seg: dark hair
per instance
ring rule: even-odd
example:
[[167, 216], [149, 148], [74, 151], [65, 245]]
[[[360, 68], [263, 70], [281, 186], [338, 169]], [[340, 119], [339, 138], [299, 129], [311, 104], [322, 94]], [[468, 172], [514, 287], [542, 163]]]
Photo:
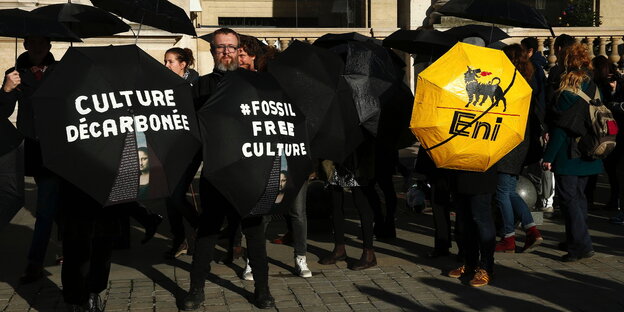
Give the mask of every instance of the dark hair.
[[611, 63], [604, 55], [600, 55], [592, 58], [593, 72], [593, 79], [596, 84], [603, 90], [603, 96], [606, 96], [604, 90], [608, 90], [609, 84], [610, 82], [615, 81], [619, 77], [619, 73], [615, 64]]
[[523, 48], [520, 44], [512, 44], [506, 46], [502, 49], [503, 51], [521, 74], [528, 82], [531, 79], [534, 72], [533, 64], [529, 60], [528, 55], [528, 51]]
[[210, 38], [210, 42], [211, 50], [214, 51], [216, 47], [215, 40], [216, 35], [222, 34], [224, 35], [231, 34], [236, 36], [238, 43], [239, 41], [239, 44], [241, 39], [239, 34], [235, 31], [229, 28], [222, 28], [215, 30]]
[[262, 54], [262, 50], [261, 46], [256, 37], [245, 35], [240, 35], [240, 42], [239, 46], [250, 56], [259, 56]]
[[268, 63], [272, 60], [277, 57], [277, 56], [280, 52], [278, 49], [272, 46], [267, 46], [264, 52], [260, 57], [255, 59], [256, 69], [260, 72], [262, 72], [267, 71]]
[[572, 36], [565, 34], [561, 34], [555, 39], [554, 44], [554, 51], [552, 51], [552, 53], [556, 53], [555, 55], [559, 61], [560, 59], [561, 61], [563, 54], [564, 56], [564, 50], [576, 43], [576, 41]]
[[185, 62], [186, 64], [185, 70], [189, 67], [193, 66], [195, 61], [192, 50], [188, 48], [184, 48], [175, 47], [168, 49], [165, 54], [172, 53], [176, 55], [176, 59], [180, 62]]
[[527, 51], [527, 53], [529, 49], [532, 49], [534, 53], [538, 51], [538, 42], [537, 38], [533, 37], [528, 37], [521, 40], [521, 44]]

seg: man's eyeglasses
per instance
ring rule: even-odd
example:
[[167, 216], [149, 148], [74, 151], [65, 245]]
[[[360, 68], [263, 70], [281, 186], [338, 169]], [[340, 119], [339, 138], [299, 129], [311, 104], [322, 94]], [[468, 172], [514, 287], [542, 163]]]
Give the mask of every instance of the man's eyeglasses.
[[237, 50], [239, 48], [238, 46], [230, 45], [216, 45], [215, 50], [219, 52], [223, 52], [225, 51], [229, 52], [233, 52]]

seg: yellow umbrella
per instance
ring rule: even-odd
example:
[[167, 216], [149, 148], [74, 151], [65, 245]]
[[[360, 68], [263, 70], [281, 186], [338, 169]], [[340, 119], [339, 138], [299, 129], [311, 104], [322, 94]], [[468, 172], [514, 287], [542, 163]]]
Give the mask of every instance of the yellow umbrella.
[[410, 128], [439, 168], [445, 168], [475, 171], [485, 171], [516, 146], [523, 141], [530, 103], [532, 89], [502, 51], [458, 42], [454, 47], [419, 74]]

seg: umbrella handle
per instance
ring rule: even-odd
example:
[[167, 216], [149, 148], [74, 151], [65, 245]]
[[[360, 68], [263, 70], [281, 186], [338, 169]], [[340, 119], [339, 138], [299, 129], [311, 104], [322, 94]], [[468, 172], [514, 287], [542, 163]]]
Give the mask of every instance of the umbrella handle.
[[135, 45], [137, 45], [138, 41], [138, 40], [142, 26], [145, 14], [145, 11], [142, 16], [141, 21], [139, 25], [139, 28], [136, 35], [135, 40]]
[[190, 189], [193, 201], [193, 205], [196, 211], [199, 212], [199, 211], [196, 199], [196, 194], [193, 186], [191, 182], [190, 187]]

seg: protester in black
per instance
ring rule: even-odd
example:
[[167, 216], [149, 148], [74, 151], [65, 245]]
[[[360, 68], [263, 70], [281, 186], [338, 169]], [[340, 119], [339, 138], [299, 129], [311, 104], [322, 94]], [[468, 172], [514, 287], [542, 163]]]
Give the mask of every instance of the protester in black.
[[[195, 156], [184, 172], [180, 181], [170, 196], [166, 201], [167, 213], [173, 237], [172, 246], [164, 255], [167, 259], [176, 258], [183, 254], [189, 253], [189, 245], [186, 236], [183, 220], [184, 218], [195, 230], [197, 227], [197, 220], [199, 213], [197, 207], [188, 201], [186, 195], [201, 163], [202, 154], [200, 149]], [[175, 47], [166, 51], [164, 60], [165, 66], [184, 79], [192, 85], [196, 84], [199, 78], [199, 74], [190, 67], [194, 65], [194, 58], [191, 50], [187, 48], [184, 49]]]
[[25, 136], [24, 145], [25, 175], [33, 176], [37, 185], [37, 201], [36, 220], [31, 244], [28, 256], [28, 264], [23, 277], [19, 280], [23, 283], [33, 282], [43, 277], [43, 264], [54, 221], [57, 215], [59, 197], [58, 196], [60, 178], [56, 175], [42, 166], [41, 150], [35, 129], [34, 114], [31, 99], [32, 95], [46, 78], [53, 69], [56, 61], [50, 51], [51, 46], [49, 37], [32, 36], [24, 39], [24, 47], [27, 51], [19, 56], [16, 63], [16, 67], [8, 70], [0, 92], [0, 106], [12, 111], [17, 100], [18, 104], [17, 128]]
[[[214, 256], [214, 250], [224, 219], [228, 214], [232, 218], [240, 218], [234, 208], [220, 192], [206, 179], [202, 176], [200, 180], [200, 194], [202, 211], [199, 217], [197, 236], [190, 277], [191, 281], [189, 293], [183, 300], [181, 309], [186, 311], [198, 309], [205, 299], [204, 292], [205, 279]], [[236, 70], [238, 66], [237, 55], [240, 41], [237, 33], [231, 29], [224, 28], [214, 31], [210, 48], [215, 61], [215, 70], [211, 74], [201, 77], [193, 89], [196, 109], [200, 108], [217, 89], [224, 72]], [[268, 283], [268, 261], [266, 251], [265, 229], [262, 216], [252, 216], [241, 219], [242, 231], [247, 240], [247, 249], [255, 283], [254, 304], [260, 308], [270, 308], [275, 305], [274, 300], [270, 293]]]

